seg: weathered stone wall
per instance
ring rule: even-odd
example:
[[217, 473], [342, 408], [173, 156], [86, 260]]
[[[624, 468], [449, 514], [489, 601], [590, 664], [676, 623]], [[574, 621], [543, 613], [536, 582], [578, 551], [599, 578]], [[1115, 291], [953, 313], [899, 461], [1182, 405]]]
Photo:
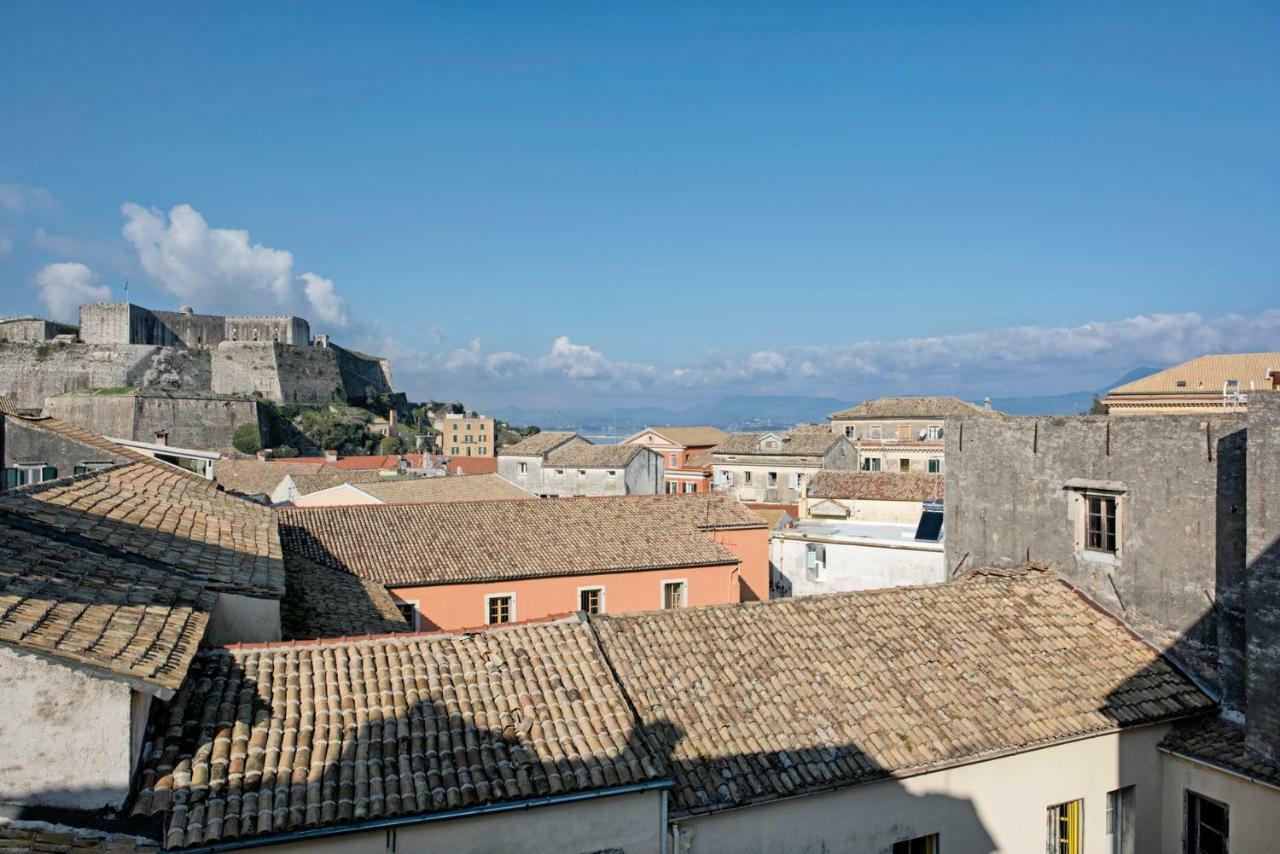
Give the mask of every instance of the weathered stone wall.
[[215, 347], [226, 338], [226, 320], [222, 316], [162, 311], [151, 312], [155, 320], [154, 326], [149, 330], [152, 336], [141, 343], [151, 343], [192, 348]]
[[277, 316], [275, 317], [230, 317], [222, 318], [225, 322], [225, 331], [224, 340], [239, 341], [268, 341], [305, 346], [310, 343], [309, 325], [306, 320], [295, 316]]
[[78, 330], [74, 325], [60, 323], [40, 318], [24, 317], [0, 320], [0, 342], [42, 342], [47, 341], [60, 334], [76, 334]]
[[222, 394], [257, 394], [276, 403], [323, 404], [346, 399], [339, 369], [332, 349], [282, 344], [226, 341], [212, 355], [212, 391]]
[[[0, 455], [6, 468], [19, 464], [39, 464], [55, 468], [57, 477], [72, 476], [75, 472], [75, 467], [90, 463], [117, 463], [128, 462], [130, 458], [80, 444], [27, 423], [20, 419], [0, 416], [3, 421]], [[4, 482], [0, 481], [0, 490]]]
[[243, 423], [256, 424], [261, 435], [263, 414], [255, 400], [224, 398], [180, 392], [151, 391], [139, 394], [104, 395], [70, 393], [49, 398], [46, 403], [46, 414], [77, 424], [102, 435], [153, 443], [158, 432], [166, 432], [169, 445], [211, 451], [231, 451], [234, 430]]
[[353, 395], [344, 386], [341, 373], [333, 348], [325, 348], [278, 345], [276, 351], [282, 403], [320, 404], [363, 396], [363, 391]]
[[224, 341], [211, 355], [211, 391], [221, 394], [258, 394], [269, 400], [281, 401], [280, 378], [277, 369], [275, 345], [268, 343], [249, 343]]
[[380, 394], [392, 392], [393, 388], [389, 365], [385, 359], [373, 357], [330, 344], [324, 349], [334, 354], [347, 400], [365, 399], [367, 388], [371, 386]]
[[129, 344], [144, 341], [143, 337], [146, 321], [143, 314], [148, 312], [140, 307], [124, 303], [93, 303], [80, 306], [80, 337], [83, 342], [98, 344]]
[[0, 343], [0, 393], [11, 395], [20, 408], [41, 409], [47, 397], [75, 389], [110, 388], [136, 384], [141, 381], [157, 350], [153, 347], [132, 345], [116, 346], [48, 342], [39, 344], [23, 343]]
[[[1245, 489], [1245, 424], [1244, 417], [1152, 416], [1112, 419], [1101, 417], [1018, 418], [986, 416], [948, 420], [945, 539], [948, 571], [992, 566], [1011, 567], [1030, 561], [1048, 564], [1156, 641], [1168, 646], [1212, 684], [1228, 689], [1223, 701], [1230, 709], [1243, 706]], [[1066, 486], [1073, 479], [1116, 482], [1121, 491], [1118, 509], [1121, 553], [1113, 558], [1078, 550], [1072, 502], [1077, 494]]]
[[1254, 392], [1249, 394], [1247, 563], [1248, 581], [1247, 633], [1248, 637], [1248, 681], [1246, 745], [1273, 764], [1280, 764], [1280, 392]]

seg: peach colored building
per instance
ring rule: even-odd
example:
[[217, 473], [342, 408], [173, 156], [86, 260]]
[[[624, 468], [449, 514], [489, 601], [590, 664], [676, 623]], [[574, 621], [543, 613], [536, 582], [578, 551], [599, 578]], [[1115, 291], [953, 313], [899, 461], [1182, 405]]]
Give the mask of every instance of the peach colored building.
[[289, 560], [306, 561], [340, 569], [389, 589], [407, 620], [418, 629], [450, 630], [536, 619], [577, 611], [610, 614], [768, 599], [768, 527], [757, 515], [729, 496], [708, 494], [680, 496], [656, 495], [290, 509], [281, 512], [281, 535]]
[[623, 444], [640, 445], [649, 448], [664, 458], [664, 492], [681, 494], [711, 492], [712, 460], [709, 451], [729, 437], [728, 433], [709, 426], [648, 427], [625, 440]]

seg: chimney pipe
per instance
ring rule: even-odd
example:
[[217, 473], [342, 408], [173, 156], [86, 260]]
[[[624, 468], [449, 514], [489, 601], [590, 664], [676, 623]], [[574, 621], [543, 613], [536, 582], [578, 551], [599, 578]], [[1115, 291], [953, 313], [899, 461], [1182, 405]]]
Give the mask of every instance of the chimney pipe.
[[339, 458], [338, 450], [325, 450], [324, 454], [326, 462], [337, 462]]
[[984, 398], [983, 406], [985, 410], [990, 411], [991, 409], [991, 398], [988, 396]]

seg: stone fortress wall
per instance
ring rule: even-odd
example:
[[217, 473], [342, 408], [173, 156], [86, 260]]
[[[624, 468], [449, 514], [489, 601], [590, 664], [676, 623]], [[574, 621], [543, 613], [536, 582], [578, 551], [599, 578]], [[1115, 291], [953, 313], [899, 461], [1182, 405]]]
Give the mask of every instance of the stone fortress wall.
[[186, 305], [177, 312], [157, 311], [129, 303], [95, 303], [81, 306], [79, 327], [33, 318], [0, 319], [0, 393], [10, 394], [21, 409], [44, 409], [47, 399], [66, 392], [129, 387], [259, 398], [276, 403], [320, 404], [363, 400], [370, 386], [378, 393], [394, 392], [387, 361], [330, 344], [326, 336], [318, 336], [313, 344], [308, 321], [299, 317], [233, 317], [197, 314]]

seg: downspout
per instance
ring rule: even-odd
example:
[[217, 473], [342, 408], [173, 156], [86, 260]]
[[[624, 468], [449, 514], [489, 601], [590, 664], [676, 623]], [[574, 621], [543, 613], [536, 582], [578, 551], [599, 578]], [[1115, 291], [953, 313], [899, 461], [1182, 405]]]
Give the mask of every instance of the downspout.
[[660, 846], [659, 850], [660, 854], [669, 854], [669, 843], [667, 821], [668, 823], [668, 805], [669, 789], [663, 789], [660, 793], [660, 824], [659, 828], [660, 838]]

